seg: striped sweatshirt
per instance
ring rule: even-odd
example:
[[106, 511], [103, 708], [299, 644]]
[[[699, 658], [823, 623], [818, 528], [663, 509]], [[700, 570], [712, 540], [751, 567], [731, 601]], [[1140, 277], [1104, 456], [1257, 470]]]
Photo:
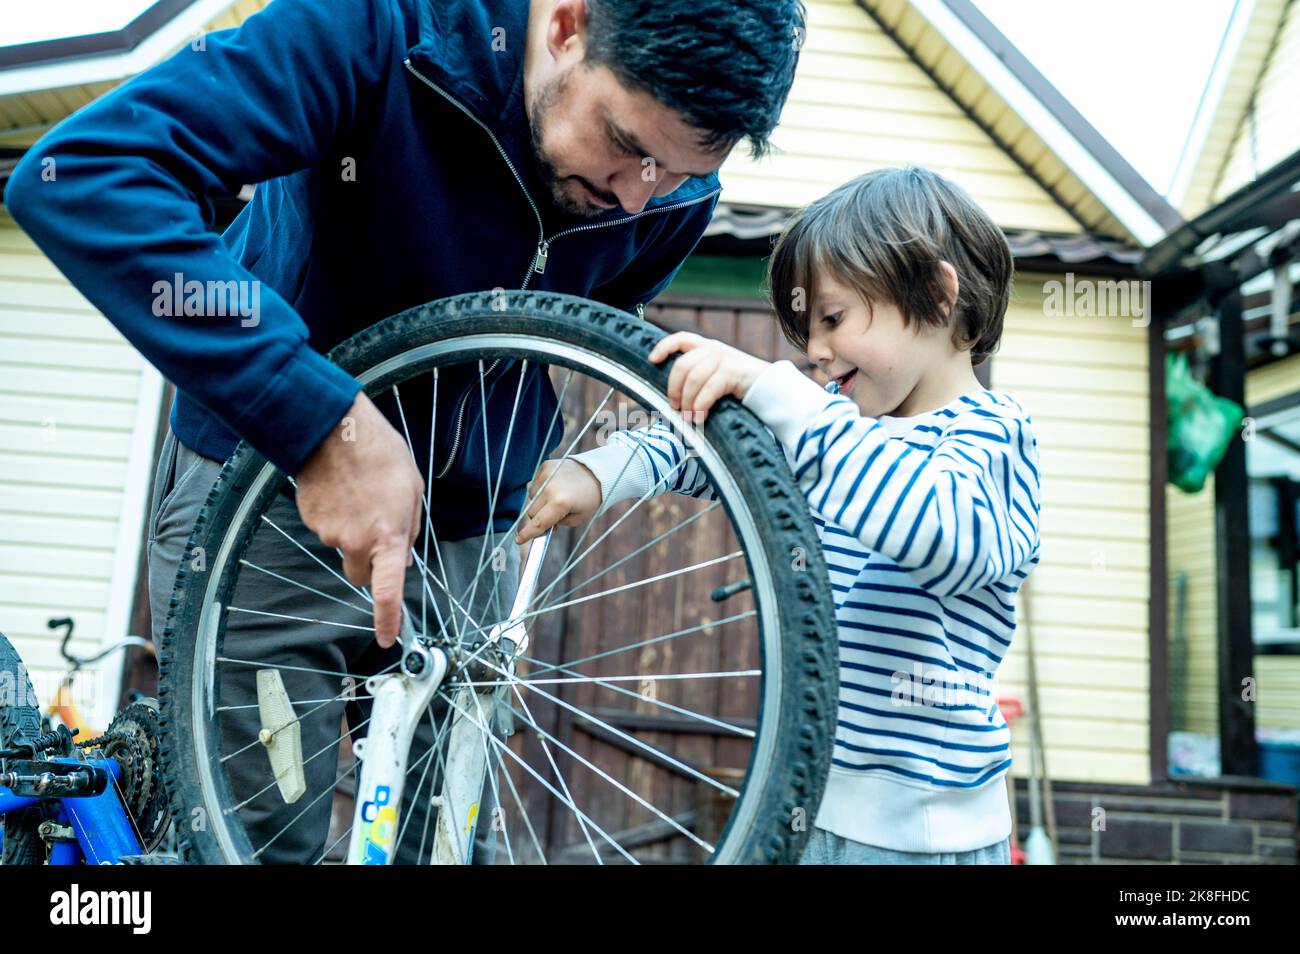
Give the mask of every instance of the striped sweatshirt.
[[[1013, 598], [1039, 557], [1039, 467], [1032, 422], [1022, 407], [1005, 392], [984, 390], [967, 394], [934, 411], [906, 418], [865, 418], [850, 399], [819, 387], [788, 361], [779, 361], [760, 374], [743, 401], [775, 435], [806, 498], [822, 544], [835, 603], [840, 659], [840, 694], [832, 768], [814, 824], [847, 839], [899, 851], [934, 853], [974, 850], [1006, 839], [1012, 830], [1004, 776], [1011, 764], [1008, 727], [993, 698], [991, 683], [1016, 630]], [[714, 495], [702, 468], [670, 426], [660, 423], [615, 434], [600, 448], [576, 456], [602, 484], [602, 511], [619, 501], [669, 491], [712, 500]]]

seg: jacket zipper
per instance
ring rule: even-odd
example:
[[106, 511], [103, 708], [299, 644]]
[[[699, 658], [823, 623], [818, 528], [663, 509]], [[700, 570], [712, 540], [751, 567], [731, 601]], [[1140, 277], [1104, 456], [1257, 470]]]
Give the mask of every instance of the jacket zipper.
[[[491, 129], [457, 100], [418, 71], [407, 57], [403, 62], [408, 71], [462, 112], [486, 133], [507, 166], [534, 214], [538, 228], [538, 244], [533, 258], [520, 286], [525, 291], [533, 275], [545, 273], [551, 243], [559, 238], [576, 233], [625, 223], [646, 216], [690, 206], [710, 198], [721, 190], [715, 190], [682, 202], [650, 209], [616, 220], [572, 227], [547, 238], [540, 212], [508, 155]], [[472, 385], [462, 397], [458, 405], [453, 441], [447, 462], [434, 479], [439, 479], [447, 473], [454, 462], [460, 443], [465, 406], [472, 391]], [[496, 358], [484, 374], [486, 379], [502, 361]], [[643, 316], [644, 304], [638, 304], [638, 316]]]

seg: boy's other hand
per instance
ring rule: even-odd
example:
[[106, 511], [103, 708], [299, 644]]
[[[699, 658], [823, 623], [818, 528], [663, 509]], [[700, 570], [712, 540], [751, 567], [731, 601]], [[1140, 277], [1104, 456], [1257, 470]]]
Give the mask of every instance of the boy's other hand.
[[670, 374], [667, 395], [673, 407], [682, 411], [687, 421], [702, 428], [712, 407], [722, 396], [731, 395], [742, 400], [758, 377], [769, 367], [770, 363], [716, 340], [691, 332], [678, 332], [669, 335], [659, 341], [649, 354], [649, 361], [657, 364], [675, 352], [681, 352], [682, 356], [674, 364]]
[[591, 471], [580, 462], [570, 459], [552, 460], [543, 463], [528, 486], [528, 501], [525, 506], [525, 520], [514, 541], [521, 545], [558, 525], [576, 526], [590, 518], [602, 503], [602, 491], [599, 481]]

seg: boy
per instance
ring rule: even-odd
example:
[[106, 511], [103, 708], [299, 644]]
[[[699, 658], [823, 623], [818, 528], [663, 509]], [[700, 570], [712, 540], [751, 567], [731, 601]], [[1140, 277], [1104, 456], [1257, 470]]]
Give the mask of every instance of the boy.
[[[990, 682], [1010, 646], [1015, 626], [1014, 595], [1039, 558], [1039, 486], [1037, 445], [1029, 415], [1011, 396], [981, 387], [973, 369], [998, 347], [1014, 262], [1001, 232], [962, 190], [931, 171], [912, 168], [876, 170], [840, 187], [795, 216], [774, 247], [768, 278], [782, 332], [813, 361], [828, 383], [823, 390], [786, 361], [769, 363], [693, 333], [675, 333], [659, 341], [649, 356], [655, 364], [680, 351], [670, 375], [668, 399], [699, 427], [720, 396], [735, 395], [765, 423], [784, 447], [822, 539], [836, 604], [841, 660], [840, 710], [831, 774], [802, 863], [1008, 863], [1011, 826], [1004, 776], [1009, 767], [1009, 730], [990, 692]], [[648, 489], [687, 452], [667, 425], [619, 433], [597, 450], [544, 464], [533, 486], [561, 467], [542, 495], [530, 501], [520, 543], [559, 523], [575, 523]], [[665, 488], [704, 497], [703, 477], [679, 475]]]

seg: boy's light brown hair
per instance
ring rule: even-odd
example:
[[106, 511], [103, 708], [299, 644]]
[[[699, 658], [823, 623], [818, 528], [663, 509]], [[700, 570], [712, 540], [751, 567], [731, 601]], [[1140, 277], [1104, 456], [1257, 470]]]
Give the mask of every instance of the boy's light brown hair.
[[[998, 349], [1014, 271], [1013, 256], [1002, 232], [964, 190], [928, 169], [909, 167], [875, 170], [847, 182], [794, 215], [778, 239], [769, 262], [768, 281], [772, 303], [786, 339], [802, 351], [807, 351], [809, 320], [817, 307], [816, 275], [820, 269], [871, 303], [892, 303], [900, 309], [905, 322], [952, 327], [954, 345], [969, 349], [975, 366]], [[959, 282], [958, 299], [950, 315], [945, 318], [946, 295], [938, 262], [947, 261], [955, 269]]]

